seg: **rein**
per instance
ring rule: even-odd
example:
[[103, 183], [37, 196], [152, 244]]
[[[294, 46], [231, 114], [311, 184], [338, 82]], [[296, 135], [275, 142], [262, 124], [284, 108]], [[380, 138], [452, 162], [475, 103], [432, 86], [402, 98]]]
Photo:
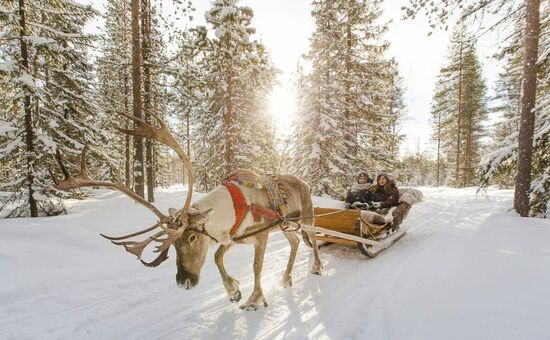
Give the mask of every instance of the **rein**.
[[[304, 217], [300, 216], [294, 217], [285, 217], [275, 220], [263, 227], [259, 229], [249, 233], [236, 237], [232, 238], [233, 241], [239, 241], [255, 235], [262, 232], [266, 231], [280, 224], [284, 223], [288, 221], [293, 222], [301, 219], [305, 219], [331, 215], [343, 212], [349, 209], [342, 209], [337, 211], [328, 213], [320, 214]], [[281, 228], [281, 231], [286, 232], [292, 232], [297, 231], [301, 229], [301, 224], [296, 222], [297, 227], [293, 229], [285, 228]], [[209, 235], [211, 238], [214, 238]]]
[[189, 228], [185, 230], [195, 231], [194, 232], [202, 234], [210, 238], [216, 242], [217, 243], [219, 243], [219, 241], [208, 233], [204, 228], [204, 224], [203, 227], [203, 229]]
[[[286, 217], [280, 218], [271, 222], [257, 230], [251, 232], [243, 235], [231, 238], [232, 241], [239, 241], [255, 235], [268, 230], [280, 224], [287, 222], [292, 222], [298, 220], [318, 217], [336, 214], [349, 210], [347, 209], [342, 209], [340, 210], [328, 213], [313, 215], [304, 217], [300, 216], [295, 217]], [[209, 237], [217, 243], [219, 243], [219, 241], [208, 233], [205, 229], [199, 229], [191, 228], [187, 230], [189, 230], [202, 234]], [[281, 232], [293, 232], [297, 231], [301, 229], [301, 223], [294, 222], [298, 226], [293, 229], [285, 228], [281, 228]], [[289, 214], [291, 216], [294, 214]]]
[[346, 211], [350, 210], [348, 209], [343, 209], [328, 213], [327, 213], [308, 216], [302, 217], [301, 215], [300, 217], [288, 218], [284, 219], [287, 221], [293, 221], [301, 219], [306, 219], [319, 217], [331, 215], [340, 213]]

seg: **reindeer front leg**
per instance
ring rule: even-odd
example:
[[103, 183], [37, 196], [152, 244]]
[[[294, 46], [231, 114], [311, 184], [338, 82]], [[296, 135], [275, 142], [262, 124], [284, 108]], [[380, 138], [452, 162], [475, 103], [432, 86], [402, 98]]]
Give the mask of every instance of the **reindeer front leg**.
[[268, 305], [263, 295], [263, 292], [261, 286], [261, 275], [263, 264], [267, 241], [268, 236], [268, 232], [264, 232], [255, 236], [254, 248], [254, 262], [253, 266], [254, 272], [254, 289], [252, 293], [247, 302], [239, 307], [248, 311], [255, 310], [262, 305], [265, 307]]
[[231, 302], [236, 302], [240, 301], [242, 295], [239, 289], [239, 282], [230, 276], [228, 274], [224, 266], [223, 262], [223, 258], [226, 251], [231, 247], [231, 243], [230, 245], [221, 245], [218, 249], [215, 254], [215, 262], [222, 278], [223, 283], [227, 293], [228, 297]]

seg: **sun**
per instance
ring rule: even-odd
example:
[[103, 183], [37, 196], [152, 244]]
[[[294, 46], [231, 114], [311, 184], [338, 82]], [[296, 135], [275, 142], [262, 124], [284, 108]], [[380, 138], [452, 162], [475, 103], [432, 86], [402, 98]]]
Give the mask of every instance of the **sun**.
[[288, 136], [292, 131], [293, 122], [295, 118], [295, 96], [292, 90], [292, 86], [286, 86], [283, 84], [276, 85], [269, 98], [269, 108], [278, 137], [284, 138]]

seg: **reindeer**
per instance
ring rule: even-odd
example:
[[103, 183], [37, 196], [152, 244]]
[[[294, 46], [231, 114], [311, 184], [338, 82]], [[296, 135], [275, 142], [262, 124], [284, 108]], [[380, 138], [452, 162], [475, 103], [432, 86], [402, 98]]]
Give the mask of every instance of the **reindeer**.
[[[135, 255], [145, 266], [156, 267], [167, 259], [170, 245], [174, 246], [177, 257], [176, 261], [177, 267], [176, 282], [181, 288], [190, 289], [198, 284], [201, 270], [211, 243], [220, 243], [215, 255], [215, 260], [230, 302], [238, 302], [242, 298], [238, 282], [227, 273], [223, 263], [224, 254], [236, 243], [254, 244], [254, 289], [247, 301], [241, 305], [241, 309], [254, 310], [261, 306], [267, 307], [260, 282], [265, 251], [269, 232], [276, 227], [282, 228], [286, 224], [286, 218], [292, 217], [300, 223], [313, 225], [313, 210], [309, 187], [306, 183], [294, 176], [282, 175], [278, 176], [278, 182], [286, 193], [288, 214], [260, 221], [252, 213], [254, 208], [261, 209], [269, 204], [266, 192], [243, 186], [233, 182], [220, 185], [192, 205], [193, 173], [191, 163], [182, 148], [161, 119], [157, 115], [151, 114], [160, 127], [154, 127], [145, 121], [120, 112], [123, 116], [135, 122], [135, 129], [118, 129], [122, 132], [134, 136], [148, 138], [167, 145], [177, 153], [186, 170], [188, 182], [188, 193], [182, 209], [169, 209], [168, 215], [164, 214], [121, 182], [120, 173], [118, 182], [102, 182], [89, 179], [86, 170], [86, 145], [82, 151], [79, 178], [72, 177], [64, 165], [61, 153], [57, 151], [56, 158], [65, 179], [59, 179], [50, 171], [57, 189], [68, 190], [83, 187], [102, 187], [118, 190], [153, 212], [158, 218], [157, 223], [150, 227], [130, 234], [117, 237], [101, 235]], [[295, 232], [283, 232], [291, 245], [290, 256], [282, 279], [283, 287], [292, 286], [291, 272], [295, 261], [299, 239]], [[322, 268], [314, 233], [307, 233], [313, 247], [313, 258], [312, 273], [320, 275]], [[158, 243], [153, 251], [160, 254], [152, 261], [147, 263], [141, 259], [143, 251], [152, 242]], [[133, 237], [148, 233], [156, 229], [158, 231], [141, 242], [129, 241]], [[238, 190], [243, 197], [238, 208], [234, 196]]]

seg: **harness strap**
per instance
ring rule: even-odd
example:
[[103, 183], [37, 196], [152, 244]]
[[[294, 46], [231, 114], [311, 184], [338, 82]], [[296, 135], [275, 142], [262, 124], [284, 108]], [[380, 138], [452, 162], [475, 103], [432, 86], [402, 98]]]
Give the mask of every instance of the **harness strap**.
[[260, 222], [262, 217], [267, 219], [271, 221], [276, 220], [280, 218], [280, 215], [275, 211], [271, 209], [255, 204], [251, 204], [250, 209], [251, 212], [253, 216], [255, 222]]
[[248, 205], [242, 192], [238, 186], [233, 183], [227, 181], [222, 183], [230, 193], [232, 199], [235, 212], [235, 222], [230, 230], [230, 235], [234, 235], [237, 230], [242, 223], [248, 211], [250, 211], [255, 222], [260, 222], [262, 217], [270, 221], [278, 220], [281, 216], [277, 212], [268, 208], [255, 204]]
[[232, 199], [235, 213], [235, 222], [230, 230], [230, 235], [234, 234], [244, 219], [246, 215], [246, 213], [250, 208], [245, 199], [240, 189], [234, 184], [230, 182], [225, 182], [221, 184], [226, 187], [230, 194]]

